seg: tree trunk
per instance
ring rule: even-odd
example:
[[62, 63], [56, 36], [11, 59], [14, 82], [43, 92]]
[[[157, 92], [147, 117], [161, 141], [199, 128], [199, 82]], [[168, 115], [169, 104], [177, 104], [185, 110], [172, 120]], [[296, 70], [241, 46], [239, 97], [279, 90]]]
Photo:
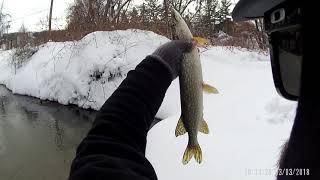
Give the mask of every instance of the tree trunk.
[[95, 14], [93, 6], [94, 0], [89, 0], [89, 10], [88, 8], [89, 19], [91, 23], [95, 24]]
[[169, 8], [168, 5], [169, 7], [168, 0], [164, 0], [164, 1], [163, 5], [164, 3], [165, 18], [166, 26], [167, 24], [166, 33], [167, 37], [172, 36], [170, 32], [170, 25], [168, 15], [169, 10], [167, 9]]
[[53, 4], [53, 0], [51, 0], [50, 10], [49, 17], [49, 40], [51, 40], [52, 36], [51, 38], [51, 33], [52, 29], [51, 31], [52, 20], [52, 16]]

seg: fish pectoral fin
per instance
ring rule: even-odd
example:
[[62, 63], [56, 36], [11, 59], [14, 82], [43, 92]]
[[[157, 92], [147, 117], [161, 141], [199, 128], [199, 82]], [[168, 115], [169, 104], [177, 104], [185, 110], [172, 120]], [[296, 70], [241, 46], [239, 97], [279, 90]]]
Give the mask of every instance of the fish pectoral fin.
[[177, 137], [186, 133], [186, 130], [183, 123], [182, 118], [183, 117], [180, 117], [178, 123], [176, 127], [175, 134], [176, 138]]
[[203, 82], [202, 85], [204, 93], [205, 92], [211, 94], [218, 94], [219, 93], [217, 89], [214, 87], [210, 85]]
[[196, 46], [199, 47], [205, 47], [209, 45], [209, 40], [201, 37], [193, 37], [193, 39], [196, 43]]
[[207, 124], [205, 120], [203, 120], [200, 122], [199, 131], [200, 132], [201, 132], [205, 134], [209, 134], [209, 129]]
[[189, 162], [192, 157], [193, 155], [195, 159], [199, 164], [202, 162], [202, 151], [198, 143], [196, 146], [190, 146], [189, 143], [184, 153], [183, 158], [182, 164], [183, 163], [185, 165]]

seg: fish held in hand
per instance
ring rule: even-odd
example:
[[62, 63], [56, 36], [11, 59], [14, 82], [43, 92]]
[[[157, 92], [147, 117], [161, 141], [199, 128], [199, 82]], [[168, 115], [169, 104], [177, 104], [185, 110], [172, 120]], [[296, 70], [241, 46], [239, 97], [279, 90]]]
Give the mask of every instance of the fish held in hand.
[[[201, 65], [199, 51], [195, 46], [190, 52], [184, 54], [184, 56], [180, 64], [179, 80], [180, 88], [181, 110], [181, 116], [178, 122], [175, 133], [177, 137], [186, 133], [188, 133], [188, 144], [186, 149], [184, 153], [182, 163], [187, 164], [193, 156], [197, 162], [200, 163], [202, 162], [202, 151], [198, 142], [197, 136], [199, 131], [203, 133], [208, 134], [209, 130], [208, 126], [206, 122], [203, 118], [203, 91], [210, 93], [218, 93], [217, 89], [203, 82]], [[172, 24], [175, 36], [180, 40], [184, 40], [190, 42], [198, 41], [199, 44], [199, 38], [194, 39], [192, 34], [186, 23], [178, 12], [173, 8], [172, 9], [171, 15], [172, 19]]]

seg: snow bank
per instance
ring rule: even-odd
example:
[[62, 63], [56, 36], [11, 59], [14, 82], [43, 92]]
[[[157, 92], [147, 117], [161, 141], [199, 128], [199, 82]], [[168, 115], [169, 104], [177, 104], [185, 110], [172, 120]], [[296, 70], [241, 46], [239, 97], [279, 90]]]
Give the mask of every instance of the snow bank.
[[[187, 166], [183, 166], [181, 162], [183, 153], [187, 144], [187, 136], [176, 138], [173, 133], [180, 114], [180, 100], [178, 80], [174, 81], [168, 90], [164, 101], [156, 117], [165, 119], [153, 127], [148, 135], [147, 156], [154, 166], [160, 180], [169, 179], [182, 179], [186, 180], [197, 179], [207, 180], [216, 179], [232, 180], [237, 179], [275, 179], [272, 175], [262, 174], [268, 170], [275, 168], [281, 146], [288, 137], [294, 116], [296, 103], [284, 100], [277, 95], [273, 83], [269, 58], [265, 55], [238, 49], [231, 50], [220, 47], [213, 47], [206, 50], [202, 49], [201, 57], [204, 81], [218, 88], [220, 95], [204, 95], [204, 118], [208, 123], [210, 130], [210, 135], [199, 135], [199, 140], [203, 153], [203, 163], [199, 165], [192, 159]], [[169, 40], [152, 32], [136, 30], [128, 30], [124, 31], [102, 32], [91, 33], [78, 42], [48, 43], [40, 47], [38, 52], [21, 68], [15, 74], [10, 62], [12, 51], [0, 51], [0, 84], [4, 84], [15, 93], [24, 94], [50, 100], [54, 100], [64, 104], [75, 104], [81, 107], [99, 109], [106, 100], [125, 77], [128, 71], [133, 68], [147, 55], [153, 52], [156, 47]]]
[[79, 41], [73, 42], [61, 42], [63, 43], [51, 42], [47, 43], [39, 47], [39, 51], [30, 58], [27, 63], [14, 74], [14, 69], [9, 63], [12, 57], [13, 51], [4, 51], [0, 52], [0, 84], [4, 84], [15, 93], [56, 101], [62, 104], [75, 104], [84, 108], [92, 108], [98, 110], [119, 84], [125, 77], [128, 71], [132, 69], [147, 55], [153, 52], [156, 47], [169, 40], [164, 37], [148, 31], [134, 30], [127, 30], [125, 31], [99, 32], [91, 33]]

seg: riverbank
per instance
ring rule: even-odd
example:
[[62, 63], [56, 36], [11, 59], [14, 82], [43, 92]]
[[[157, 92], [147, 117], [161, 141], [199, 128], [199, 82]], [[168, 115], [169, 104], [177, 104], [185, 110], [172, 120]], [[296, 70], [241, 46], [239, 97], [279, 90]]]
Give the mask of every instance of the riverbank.
[[71, 42], [49, 42], [40, 46], [36, 52], [28, 59], [24, 60], [19, 68], [15, 69], [12, 60], [14, 57], [14, 50], [10, 51], [2, 51], [0, 54], [0, 84], [4, 84], [8, 88], [17, 94], [21, 94], [58, 102], [65, 105], [70, 104], [74, 104], [84, 108], [90, 108], [98, 110], [125, 77], [128, 71], [132, 69], [148, 54], [161, 44], [168, 41], [165, 37], [159, 36], [152, 32], [137, 30], [126, 30], [128, 31], [95, 32], [88, 35], [79, 41]]

